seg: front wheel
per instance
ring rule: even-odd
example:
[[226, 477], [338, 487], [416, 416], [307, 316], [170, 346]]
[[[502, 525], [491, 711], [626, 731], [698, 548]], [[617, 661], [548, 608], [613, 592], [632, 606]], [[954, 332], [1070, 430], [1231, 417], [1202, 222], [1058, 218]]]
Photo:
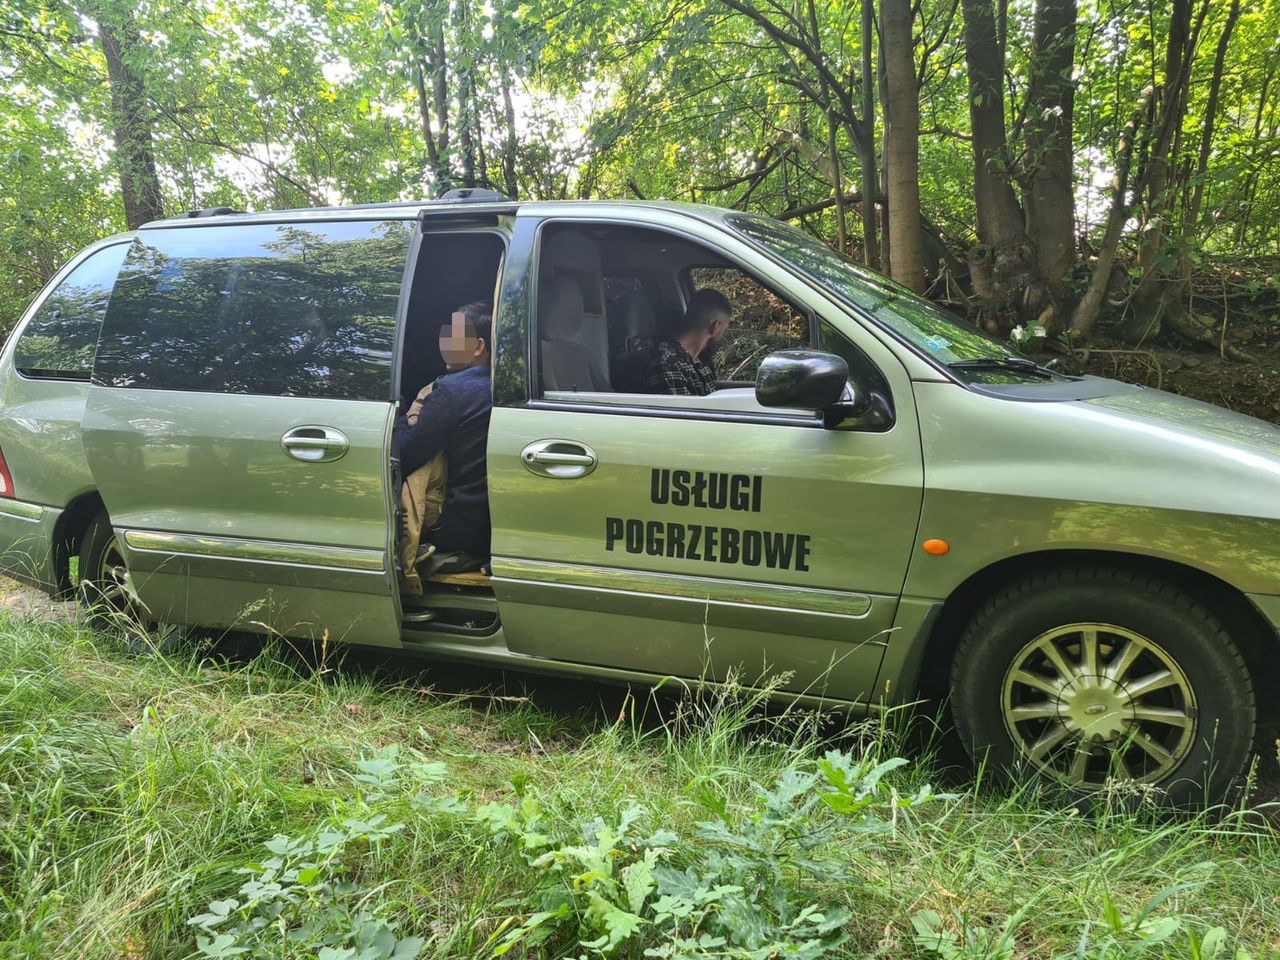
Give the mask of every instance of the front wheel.
[[1043, 574], [1015, 583], [988, 601], [971, 621], [956, 652], [951, 693], [957, 729], [975, 759], [988, 758], [1010, 769], [1026, 768], [1079, 792], [1091, 792], [1111, 781], [1138, 782], [1160, 788], [1173, 804], [1220, 800], [1243, 767], [1253, 742], [1255, 709], [1252, 685], [1241, 655], [1218, 619], [1200, 602], [1158, 578], [1118, 570], [1069, 570]]

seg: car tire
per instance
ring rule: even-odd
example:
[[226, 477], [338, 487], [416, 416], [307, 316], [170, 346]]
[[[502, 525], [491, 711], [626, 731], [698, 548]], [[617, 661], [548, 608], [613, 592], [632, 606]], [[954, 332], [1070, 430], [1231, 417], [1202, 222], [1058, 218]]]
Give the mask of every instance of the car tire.
[[125, 584], [127, 570], [124, 558], [108, 514], [101, 510], [90, 522], [81, 541], [77, 596], [91, 626], [100, 627], [118, 625], [134, 612]]
[[1256, 712], [1253, 686], [1242, 656], [1219, 619], [1198, 600], [1160, 578], [1124, 570], [1071, 569], [1043, 573], [1012, 583], [982, 605], [968, 625], [956, 650], [951, 679], [951, 702], [957, 730], [975, 762], [988, 761], [1015, 774], [1025, 771], [1065, 785], [1075, 794], [1091, 794], [1118, 780], [1150, 785], [1165, 802], [1183, 807], [1221, 801], [1243, 768], [1253, 744]]

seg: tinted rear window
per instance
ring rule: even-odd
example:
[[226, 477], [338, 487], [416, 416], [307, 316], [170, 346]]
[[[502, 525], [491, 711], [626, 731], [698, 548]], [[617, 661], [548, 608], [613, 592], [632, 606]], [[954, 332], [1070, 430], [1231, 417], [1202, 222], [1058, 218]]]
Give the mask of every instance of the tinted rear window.
[[94, 369], [94, 381], [111, 386], [249, 394], [383, 400], [389, 397], [396, 312], [412, 229], [408, 222], [391, 221], [320, 224], [263, 224], [148, 230], [141, 233], [129, 251], [108, 309]]
[[23, 330], [15, 346], [14, 357], [15, 367], [26, 376], [81, 380], [88, 380], [93, 366], [95, 350], [112, 289], [128, 247], [127, 242], [98, 250], [79, 264], [49, 295]]

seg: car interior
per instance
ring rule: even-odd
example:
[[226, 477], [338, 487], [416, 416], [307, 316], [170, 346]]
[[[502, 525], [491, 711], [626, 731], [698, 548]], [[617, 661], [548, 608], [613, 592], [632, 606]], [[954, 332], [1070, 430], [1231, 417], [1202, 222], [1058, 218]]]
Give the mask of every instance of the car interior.
[[652, 355], [670, 321], [681, 314], [690, 295], [697, 289], [710, 286], [727, 295], [734, 308], [734, 323], [719, 346], [714, 363], [721, 377], [715, 406], [732, 405], [736, 394], [750, 394], [759, 362], [771, 350], [810, 345], [808, 316], [716, 252], [697, 243], [657, 230], [616, 225], [567, 223], [549, 225], [543, 230], [538, 263], [537, 333], [539, 358], [539, 395], [549, 399], [610, 402], [610, 394], [636, 395], [649, 393], [645, 380]]
[[400, 372], [399, 394], [406, 407], [421, 389], [441, 375], [446, 367], [438, 345], [439, 330], [458, 306], [476, 301], [494, 301], [496, 283], [504, 250], [503, 240], [495, 234], [484, 232], [428, 233], [423, 235], [409, 298]]

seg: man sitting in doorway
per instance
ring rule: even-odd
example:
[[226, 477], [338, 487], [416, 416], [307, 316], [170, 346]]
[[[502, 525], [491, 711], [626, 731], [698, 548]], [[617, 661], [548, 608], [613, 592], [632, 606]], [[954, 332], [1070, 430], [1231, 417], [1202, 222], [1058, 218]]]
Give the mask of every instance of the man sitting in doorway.
[[[460, 307], [440, 330], [439, 346], [448, 372], [422, 393], [398, 426], [398, 453], [407, 488], [424, 487], [426, 509], [416, 518], [427, 527], [420, 532], [425, 545], [405, 567], [416, 564], [421, 576], [480, 569], [489, 557], [490, 523], [487, 494], [486, 444], [492, 403], [490, 373], [491, 309], [489, 303], [475, 302]], [[433, 525], [431, 501], [442, 483], [445, 488], [442, 506], [438, 510], [438, 525]], [[425, 477], [418, 472], [428, 467]]]
[[691, 296], [683, 315], [664, 339], [658, 343], [647, 372], [646, 383], [650, 392], [662, 394], [704, 396], [715, 390], [716, 374], [708, 360], [718, 342], [730, 326], [732, 309], [728, 300], [720, 291], [704, 287]]

